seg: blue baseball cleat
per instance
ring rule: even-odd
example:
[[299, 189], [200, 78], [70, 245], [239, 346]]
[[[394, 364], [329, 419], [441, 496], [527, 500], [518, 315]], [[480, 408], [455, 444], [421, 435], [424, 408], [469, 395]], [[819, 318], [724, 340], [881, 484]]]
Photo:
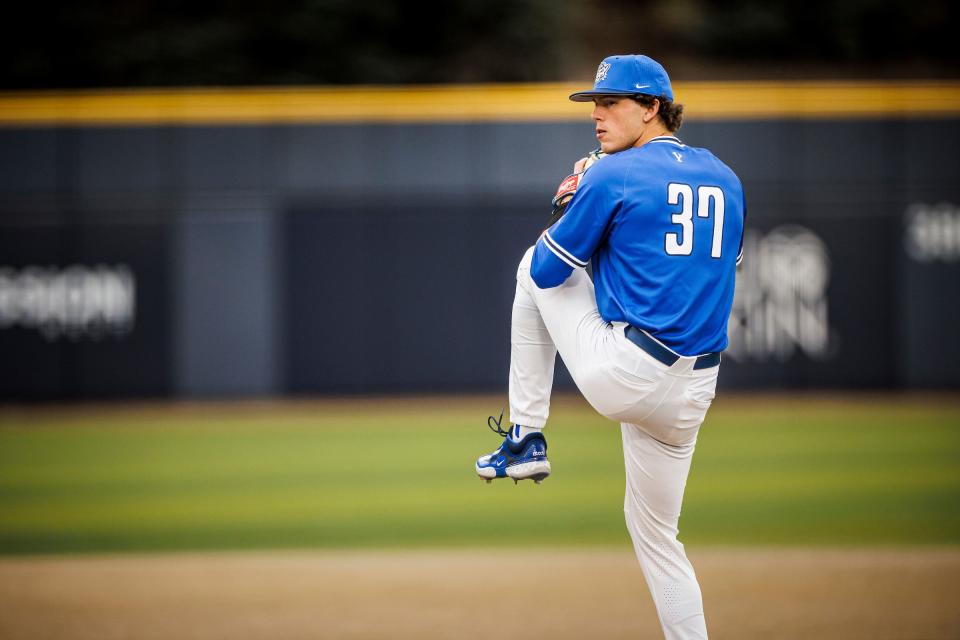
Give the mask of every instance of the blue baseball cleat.
[[504, 440], [495, 452], [482, 456], [476, 461], [476, 473], [489, 483], [495, 478], [511, 477], [516, 483], [523, 479], [531, 479], [538, 484], [550, 474], [551, 466], [547, 456], [547, 442], [540, 432], [529, 434], [519, 441], [514, 441], [511, 437], [510, 431], [505, 431], [501, 428], [502, 412], [499, 420], [489, 416], [488, 426], [498, 434], [504, 436]]

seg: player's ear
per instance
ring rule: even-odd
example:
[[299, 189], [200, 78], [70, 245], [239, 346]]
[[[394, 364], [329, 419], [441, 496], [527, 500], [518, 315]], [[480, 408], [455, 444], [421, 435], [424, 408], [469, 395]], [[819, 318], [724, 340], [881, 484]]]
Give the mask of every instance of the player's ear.
[[660, 103], [659, 99], [654, 98], [650, 104], [646, 106], [643, 115], [643, 119], [644, 123], [648, 123], [652, 121], [659, 113]]

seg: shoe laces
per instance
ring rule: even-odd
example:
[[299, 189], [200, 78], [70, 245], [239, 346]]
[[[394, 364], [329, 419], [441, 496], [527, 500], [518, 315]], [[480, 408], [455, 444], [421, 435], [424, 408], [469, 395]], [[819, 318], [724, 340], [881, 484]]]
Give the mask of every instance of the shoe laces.
[[506, 437], [510, 436], [510, 430], [503, 430], [501, 425], [504, 412], [504, 409], [502, 409], [498, 419], [493, 416], [488, 416], [488, 427], [498, 435]]

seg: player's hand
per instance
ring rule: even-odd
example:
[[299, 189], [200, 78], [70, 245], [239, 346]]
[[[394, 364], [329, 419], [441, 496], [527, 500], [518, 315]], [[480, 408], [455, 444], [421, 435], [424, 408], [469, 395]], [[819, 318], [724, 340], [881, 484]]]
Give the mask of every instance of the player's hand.
[[585, 157], [577, 161], [574, 166], [574, 172], [584, 172], [597, 162], [608, 155], [598, 148], [592, 151]]
[[565, 205], [572, 197], [578, 188], [581, 176], [587, 169], [606, 155], [598, 149], [596, 149], [586, 156], [578, 160], [573, 167], [574, 171], [561, 182], [553, 199], [552, 203], [554, 207]]
[[581, 177], [591, 166], [607, 155], [597, 148], [576, 162], [573, 167], [574, 171], [561, 182], [552, 201], [553, 209], [546, 228], [548, 228], [560, 219], [565, 212], [566, 207], [578, 188]]

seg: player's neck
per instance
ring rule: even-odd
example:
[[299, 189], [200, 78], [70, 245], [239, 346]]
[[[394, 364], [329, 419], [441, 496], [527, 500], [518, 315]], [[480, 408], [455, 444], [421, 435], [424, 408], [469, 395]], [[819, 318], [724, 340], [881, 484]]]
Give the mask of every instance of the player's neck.
[[640, 137], [634, 145], [634, 147], [640, 147], [655, 138], [667, 135], [673, 135], [673, 132], [669, 131], [663, 124], [659, 123], [654, 124], [652, 122], [650, 126], [646, 127]]

